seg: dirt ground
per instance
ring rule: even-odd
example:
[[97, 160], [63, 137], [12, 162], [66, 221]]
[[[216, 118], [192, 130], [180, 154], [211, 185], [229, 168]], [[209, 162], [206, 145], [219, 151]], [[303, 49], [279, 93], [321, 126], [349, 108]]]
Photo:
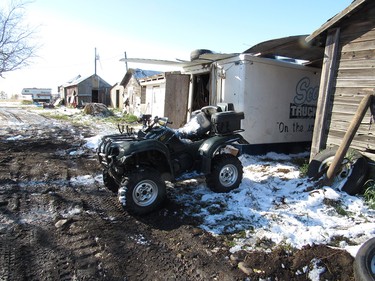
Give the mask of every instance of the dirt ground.
[[100, 168], [94, 152], [83, 147], [82, 136], [88, 137], [96, 134], [93, 127], [74, 125], [36, 115], [25, 110], [0, 108], [0, 280], [310, 280], [309, 275], [314, 265], [325, 267], [320, 280], [354, 280], [352, 267], [353, 259], [347, 252], [322, 245], [308, 246], [300, 250], [281, 248], [272, 252], [238, 252], [233, 254], [229, 252], [230, 246], [227, 237], [215, 237], [199, 228], [196, 218], [184, 216], [179, 205], [168, 199], [161, 211], [142, 217], [134, 217], [124, 211], [113, 194], [105, 189], [100, 181], [94, 181], [90, 186], [73, 180], [88, 175], [100, 175]]

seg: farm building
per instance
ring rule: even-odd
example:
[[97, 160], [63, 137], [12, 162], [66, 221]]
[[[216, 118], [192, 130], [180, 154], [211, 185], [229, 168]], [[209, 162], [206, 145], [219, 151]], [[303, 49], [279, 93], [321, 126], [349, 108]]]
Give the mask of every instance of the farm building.
[[104, 80], [99, 76], [95, 74], [88, 77], [82, 77], [79, 75], [66, 83], [59, 87], [60, 96], [64, 99], [64, 104], [68, 106], [82, 106], [87, 103], [102, 103], [109, 106], [109, 101], [110, 99], [109, 94], [111, 85]]
[[150, 70], [143, 70], [138, 68], [134, 69], [130, 68], [126, 73], [121, 81], [114, 91], [111, 91], [111, 102], [114, 107], [122, 109], [126, 106], [125, 111], [132, 114], [139, 115], [142, 113], [145, 113], [146, 101], [146, 88], [141, 86], [140, 79], [160, 74], [162, 72]]
[[[327, 178], [340, 177], [345, 178], [347, 182], [342, 189], [351, 194], [360, 192], [368, 176], [373, 176], [373, 165], [375, 158], [375, 139], [373, 123], [374, 108], [375, 66], [375, 2], [371, 0], [355, 0], [348, 7], [330, 19], [314, 32], [306, 38], [306, 42], [317, 45], [321, 45], [325, 47], [323, 60], [318, 102], [311, 150], [310, 163], [311, 171], [323, 169], [324, 165], [328, 165]], [[369, 168], [371, 173], [366, 173]]]
[[124, 87], [119, 83], [117, 83], [111, 87], [110, 92], [110, 102], [109, 106], [113, 108], [117, 108], [118, 109], [123, 110], [125, 101], [126, 101], [126, 97], [124, 91]]
[[169, 127], [176, 128], [182, 127], [186, 122], [187, 113], [188, 107], [187, 98], [189, 95], [189, 89], [190, 75], [182, 74], [178, 72], [167, 72], [143, 78], [139, 80], [140, 84], [145, 90], [145, 103], [143, 109], [143, 113], [150, 114], [153, 116], [166, 116], [173, 122]]
[[[368, 94], [373, 94], [375, 87], [375, 2], [370, 0], [357, 0], [344, 10], [325, 23], [318, 29], [306, 38], [307, 42], [311, 42], [325, 46], [325, 50], [319, 94], [319, 100], [312, 147], [312, 156], [322, 149], [331, 145], [339, 145], [345, 134], [353, 118], [362, 99]], [[371, 124], [372, 113], [368, 110], [352, 142], [351, 146], [372, 159], [375, 159], [375, 138]]]

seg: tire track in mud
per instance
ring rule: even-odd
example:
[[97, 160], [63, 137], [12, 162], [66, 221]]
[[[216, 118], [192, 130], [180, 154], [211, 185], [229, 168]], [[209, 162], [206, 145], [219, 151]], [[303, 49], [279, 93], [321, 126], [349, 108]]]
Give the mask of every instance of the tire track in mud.
[[1, 119], [2, 119], [8, 122], [12, 122], [17, 121], [14, 123], [24, 123], [21, 118], [17, 115], [13, 113], [8, 110], [2, 110], [1, 109], [0, 114]]
[[71, 153], [82, 148], [82, 139], [78, 136], [82, 130], [89, 135], [89, 129], [81, 129], [70, 125], [65, 126], [44, 124], [43, 126], [32, 126], [24, 132], [24, 126], [9, 128], [9, 135], [21, 134], [25, 138], [14, 141], [1, 140], [0, 155], [0, 280], [162, 280], [241, 280], [243, 276], [230, 268], [225, 252], [217, 249], [220, 245], [215, 244], [214, 239], [202, 231], [198, 231], [189, 225], [189, 219], [178, 217], [178, 207], [169, 205], [159, 212], [142, 218], [130, 216], [123, 210], [116, 197], [96, 182], [92, 184], [73, 183], [74, 177], [94, 175], [99, 172], [92, 152], [86, 151], [82, 154]]
[[48, 118], [42, 115], [36, 113], [30, 112], [31, 111], [24, 109], [10, 108], [4, 109], [6, 108], [0, 108], [0, 125], [3, 121], [18, 124], [40, 124], [44, 122], [42, 121], [48, 120]]
[[[103, 267], [109, 276], [115, 280], [119, 280], [125, 276], [130, 280], [216, 280], [232, 280], [241, 279], [241, 275], [231, 270], [228, 260], [224, 259], [224, 254], [217, 255], [218, 248], [212, 251], [215, 247], [214, 239], [209, 235], [205, 236], [204, 232], [183, 224], [175, 230], [156, 229], [145, 222], [127, 214], [118, 202], [117, 197], [101, 194], [105, 196], [93, 196], [89, 203], [84, 201], [84, 207], [90, 209], [92, 217], [91, 221], [96, 222], [92, 226], [97, 234], [96, 240], [102, 250], [100, 255], [103, 259]], [[197, 252], [197, 247], [201, 248], [203, 243], [207, 250], [201, 253]], [[174, 216], [167, 215], [164, 220], [177, 220]], [[222, 272], [217, 271], [218, 266], [222, 268]]]
[[[2, 207], [0, 238], [0, 273], [1, 280], [72, 280], [73, 276], [70, 272], [73, 272], [71, 265], [70, 254], [60, 247], [58, 242], [51, 227], [55, 210], [50, 195], [37, 193], [31, 185], [24, 190], [14, 185], [7, 187], [7, 192], [2, 191], [0, 202], [3, 202]], [[30, 187], [30, 192], [26, 189]]]

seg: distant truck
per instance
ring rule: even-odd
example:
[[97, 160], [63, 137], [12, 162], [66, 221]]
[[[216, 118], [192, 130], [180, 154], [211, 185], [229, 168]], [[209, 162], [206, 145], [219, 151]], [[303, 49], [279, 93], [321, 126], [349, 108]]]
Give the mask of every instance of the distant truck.
[[50, 103], [52, 100], [52, 89], [50, 88], [25, 88], [23, 89], [22, 90], [22, 96], [25, 98], [31, 98], [33, 102], [46, 103]]

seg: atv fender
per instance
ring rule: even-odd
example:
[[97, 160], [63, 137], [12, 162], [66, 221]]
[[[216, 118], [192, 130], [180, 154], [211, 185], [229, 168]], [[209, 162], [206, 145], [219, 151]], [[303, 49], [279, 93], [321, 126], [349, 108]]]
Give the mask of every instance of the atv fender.
[[127, 154], [121, 155], [121, 152], [118, 158], [122, 159], [122, 162], [126, 162], [126, 158], [145, 152], [152, 151], [157, 151], [161, 153], [165, 158], [167, 163], [168, 163], [168, 169], [171, 173], [172, 172], [170, 159], [170, 154], [168, 149], [164, 144], [157, 140], [151, 139], [145, 139], [145, 140], [133, 142], [125, 142], [120, 145], [121, 148], [120, 151], [125, 151], [123, 152]]
[[238, 134], [233, 134], [235, 135], [223, 136], [215, 136], [208, 139], [204, 142], [201, 145], [199, 149], [199, 153], [202, 157], [201, 168], [203, 174], [209, 174], [211, 171], [211, 161], [216, 151], [220, 148], [222, 148], [229, 144], [236, 142], [238, 142], [244, 138], [242, 136]]
[[120, 144], [120, 148], [122, 148], [124, 152], [131, 155], [146, 151], [156, 150], [161, 152], [163, 154], [169, 159], [169, 151], [167, 147], [164, 144], [157, 140], [151, 139], [143, 139], [142, 141], [138, 141], [124, 142]]

